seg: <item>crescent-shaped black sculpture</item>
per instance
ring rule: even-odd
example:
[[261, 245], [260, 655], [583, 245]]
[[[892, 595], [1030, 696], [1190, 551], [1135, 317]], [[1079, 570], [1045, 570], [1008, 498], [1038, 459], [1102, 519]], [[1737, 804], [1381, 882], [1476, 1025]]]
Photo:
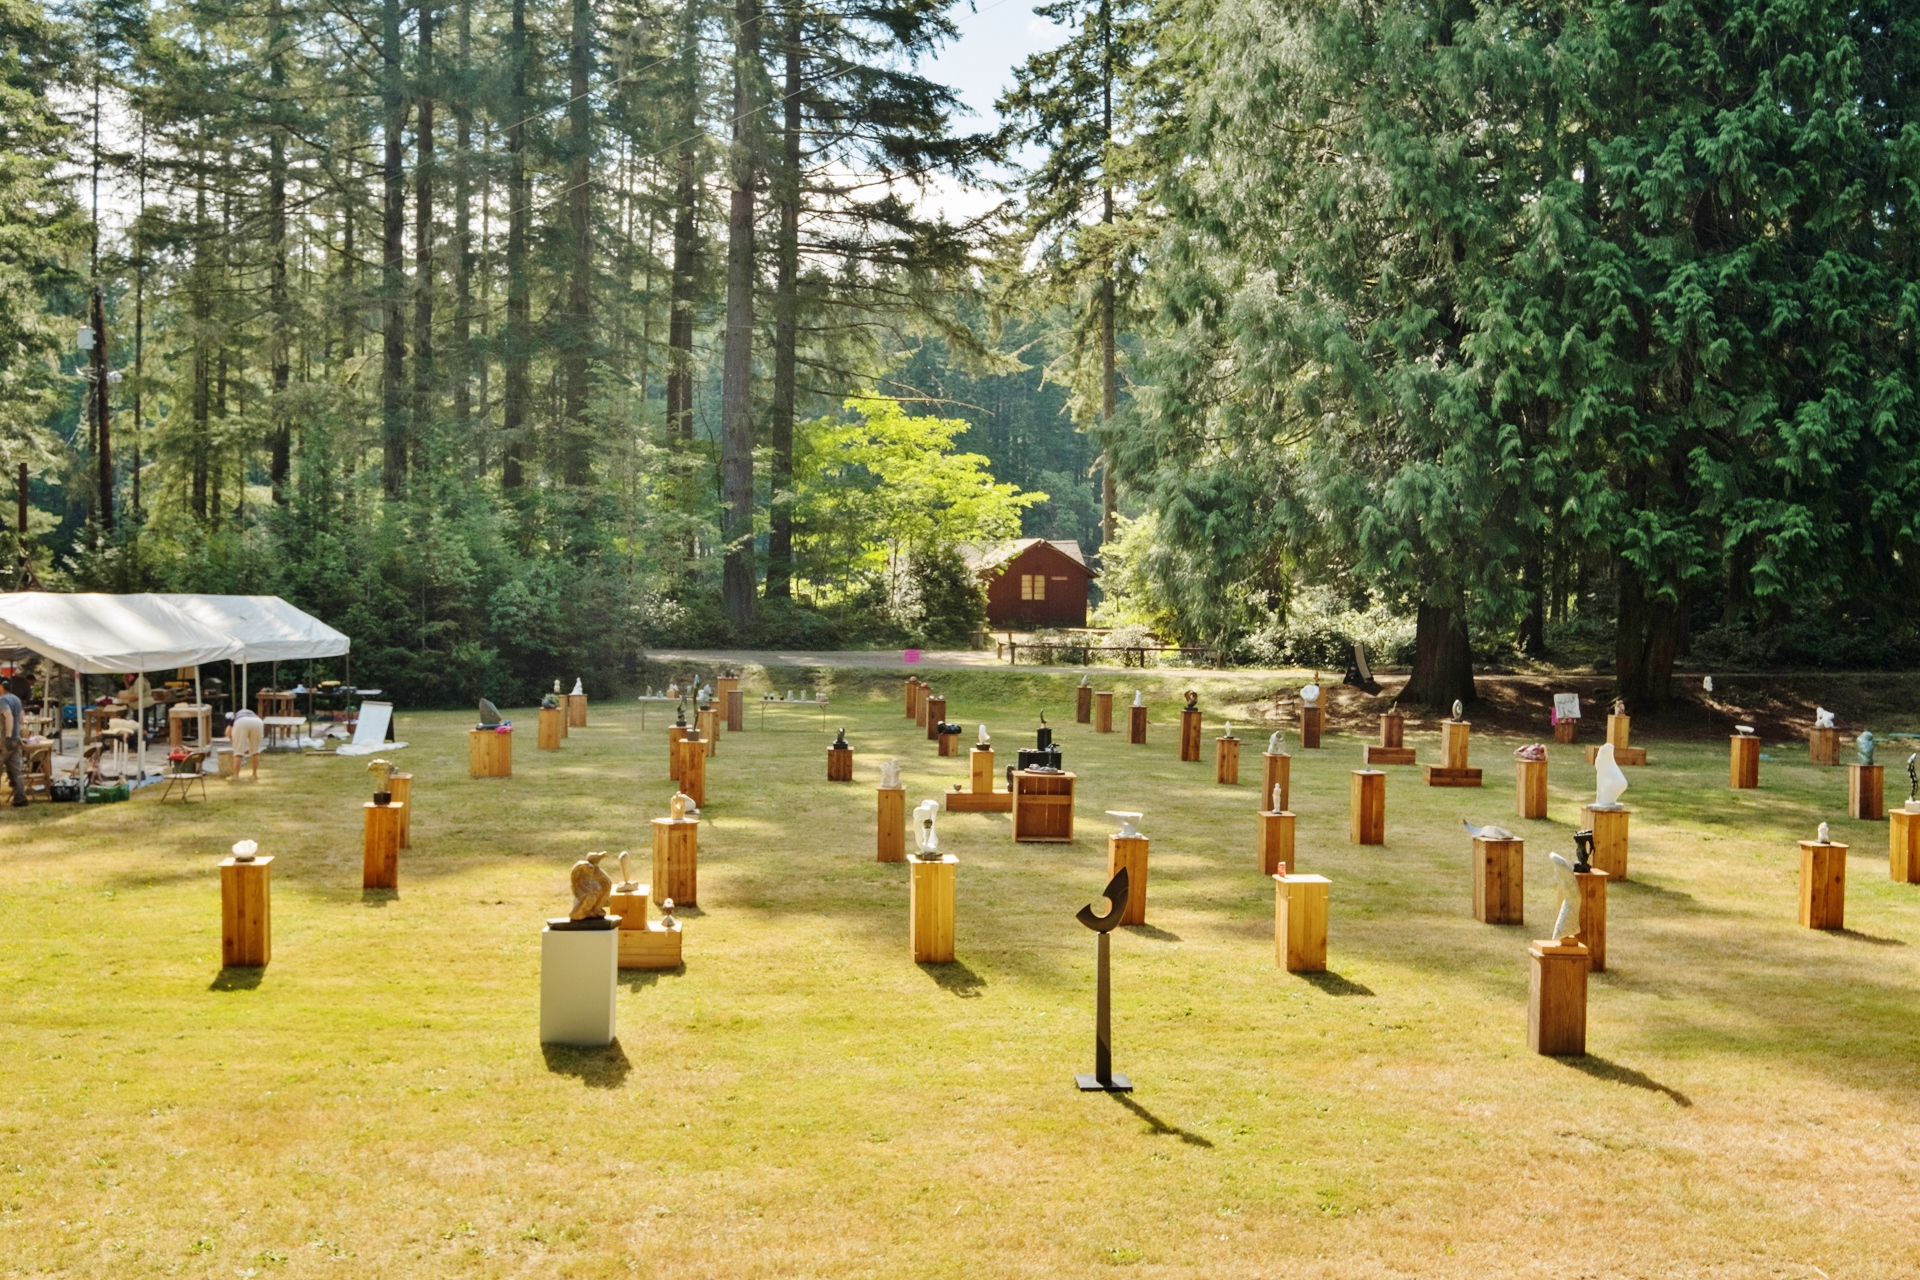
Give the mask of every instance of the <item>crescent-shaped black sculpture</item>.
[[1129, 885], [1128, 869], [1121, 867], [1111, 878], [1103, 893], [1109, 909], [1105, 915], [1096, 915], [1092, 904], [1082, 906], [1075, 919], [1097, 933], [1097, 977], [1095, 1071], [1091, 1074], [1076, 1074], [1076, 1084], [1081, 1091], [1130, 1092], [1132, 1087], [1129, 1077], [1113, 1074], [1111, 1067], [1110, 1009], [1110, 933], [1119, 924], [1128, 897]]

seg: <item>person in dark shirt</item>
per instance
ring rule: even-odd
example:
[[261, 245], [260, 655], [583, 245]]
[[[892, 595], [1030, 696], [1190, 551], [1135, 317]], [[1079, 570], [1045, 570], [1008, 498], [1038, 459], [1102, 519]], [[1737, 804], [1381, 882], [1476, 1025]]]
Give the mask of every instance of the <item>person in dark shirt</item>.
[[11, 691], [0, 693], [0, 756], [4, 757], [5, 772], [12, 791], [12, 807], [25, 807], [28, 803], [25, 784], [22, 735], [24, 719], [24, 707], [20, 699]]

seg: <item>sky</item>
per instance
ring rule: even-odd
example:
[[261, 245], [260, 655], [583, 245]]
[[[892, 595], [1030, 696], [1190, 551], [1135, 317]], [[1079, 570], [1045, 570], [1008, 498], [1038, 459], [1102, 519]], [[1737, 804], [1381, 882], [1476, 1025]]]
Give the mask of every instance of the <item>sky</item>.
[[[993, 102], [1011, 84], [1014, 69], [1033, 53], [1058, 44], [1067, 32], [1033, 13], [1030, 0], [960, 0], [951, 11], [960, 37], [942, 49], [938, 57], [920, 64], [921, 73], [954, 89], [974, 114], [954, 121], [955, 132], [985, 131], [998, 125]], [[948, 181], [932, 184], [921, 206], [939, 210], [956, 220], [986, 211], [1004, 199], [999, 193], [961, 190]]]

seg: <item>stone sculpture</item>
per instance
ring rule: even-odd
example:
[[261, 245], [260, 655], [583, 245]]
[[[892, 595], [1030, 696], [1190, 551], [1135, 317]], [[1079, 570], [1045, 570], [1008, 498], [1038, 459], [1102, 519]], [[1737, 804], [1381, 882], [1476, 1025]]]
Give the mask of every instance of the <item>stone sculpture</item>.
[[1143, 707], [1144, 703], [1143, 694], [1141, 690], [1136, 690], [1133, 697], [1132, 704], [1133, 707]]
[[605, 919], [613, 882], [599, 864], [605, 856], [605, 851], [589, 853], [573, 866], [569, 878], [575, 902], [568, 918], [575, 922]]
[[1452, 721], [1458, 724], [1463, 718], [1464, 708], [1462, 700], [1456, 699], [1452, 705]]
[[1512, 832], [1500, 826], [1491, 824], [1477, 827], [1463, 818], [1462, 823], [1470, 837], [1490, 841], [1510, 841], [1517, 838]]
[[691, 796], [683, 792], [677, 792], [670, 798], [669, 811], [670, 818], [680, 820], [699, 817], [699, 808]]
[[559, 694], [550, 693], [543, 695], [540, 705], [541, 709], [546, 710], [554, 710], [559, 708]]
[[1120, 820], [1121, 828], [1117, 835], [1122, 838], [1137, 838], [1141, 834], [1134, 825], [1135, 821], [1143, 817], [1143, 813], [1126, 811], [1111, 811], [1106, 811], [1108, 815]]
[[1274, 755], [1283, 754], [1283, 734], [1279, 731], [1275, 731], [1270, 736], [1266, 753]]
[[1227, 739], [1234, 739], [1234, 735], [1232, 726], [1230, 720], [1225, 722], [1223, 737]]
[[1623, 807], [1620, 803], [1620, 797], [1628, 787], [1627, 777], [1616, 762], [1612, 743], [1605, 743], [1599, 747], [1595, 759], [1596, 781], [1596, 798], [1593, 808], [1601, 810], [1617, 810]]
[[1279, 784], [1275, 784], [1272, 789], [1271, 800], [1272, 808], [1270, 812], [1278, 813], [1283, 812], [1284, 790]]
[[557, 696], [562, 693], [562, 683], [560, 679], [556, 678], [553, 683], [553, 694]]
[[496, 706], [484, 697], [478, 701], [480, 727], [498, 727], [502, 722], [502, 718]]
[[1823, 845], [1831, 844], [1830, 833], [1830, 828], [1828, 822], [1822, 822], [1818, 825], [1817, 832], [1817, 842]]
[[1311, 707], [1317, 705], [1321, 692], [1321, 687], [1316, 683], [1310, 683], [1300, 689], [1300, 695], [1304, 706]]
[[673, 899], [667, 898], [661, 904], [662, 917], [660, 923], [663, 928], [672, 931], [679, 931], [682, 923], [674, 916], [675, 904]]
[[1578, 873], [1588, 873], [1592, 872], [1591, 859], [1594, 843], [1594, 834], [1591, 828], [1574, 832], [1575, 848], [1574, 870]]
[[1755, 726], [1744, 724], [1736, 724], [1735, 727], [1737, 733], [1741, 736], [1753, 736], [1756, 732]]
[[1909, 756], [1906, 763], [1907, 772], [1910, 780], [1910, 793], [1905, 805], [1907, 812], [1920, 812], [1920, 774], [1916, 774], [1915, 760], [1920, 758], [1920, 753], [1916, 753]]
[[977, 734], [977, 745], [981, 748], [990, 748], [991, 740], [987, 725], [983, 722], [978, 725]]
[[1626, 705], [1623, 699], [1615, 698], [1612, 704], [1612, 713], [1615, 715], [1626, 715]]
[[1516, 760], [1533, 762], [1546, 760], [1548, 758], [1545, 744], [1533, 743], [1515, 749], [1514, 754]]
[[1561, 895], [1559, 908], [1550, 936], [1556, 940], [1570, 940], [1578, 934], [1581, 924], [1581, 895], [1573, 864], [1556, 851], [1548, 855], [1554, 868], [1556, 881]]
[[676, 727], [686, 728], [687, 724], [685, 713], [686, 708], [684, 702], [677, 704], [676, 713]]
[[1817, 707], [1814, 728], [1819, 729], [1830, 729], [1835, 728], [1833, 713], [1822, 707]]
[[253, 862], [256, 858], [258, 846], [256, 841], [247, 839], [236, 842], [230, 849], [236, 862]]
[[1186, 705], [1185, 709], [1189, 711], [1197, 710], [1198, 695], [1196, 691], [1190, 690], [1184, 693], [1184, 697], [1186, 701]]
[[1090, 683], [1090, 677], [1084, 674], [1080, 683], [1081, 687], [1087, 687]]
[[880, 769], [880, 788], [891, 790], [901, 788], [900, 766], [896, 758], [891, 758], [881, 763]]
[[938, 860], [940, 856], [938, 849], [938, 838], [935, 824], [940, 805], [935, 800], [925, 800], [914, 811], [915, 826], [916, 856], [923, 860]]
[[584, 691], [582, 679], [577, 677], [572, 693], [573, 696], [584, 696]]
[[391, 800], [391, 776], [394, 771], [392, 763], [384, 759], [376, 759], [367, 766], [367, 771], [374, 775], [375, 781], [374, 799], [376, 804], [384, 805]]
[[1863, 766], [1870, 766], [1874, 764], [1875, 741], [1874, 737], [1870, 731], [1863, 730], [1856, 741], [1858, 763]]
[[620, 871], [620, 882], [617, 887], [622, 893], [631, 893], [639, 887], [632, 873], [629, 854], [628, 850], [622, 850], [618, 856], [618, 863]]

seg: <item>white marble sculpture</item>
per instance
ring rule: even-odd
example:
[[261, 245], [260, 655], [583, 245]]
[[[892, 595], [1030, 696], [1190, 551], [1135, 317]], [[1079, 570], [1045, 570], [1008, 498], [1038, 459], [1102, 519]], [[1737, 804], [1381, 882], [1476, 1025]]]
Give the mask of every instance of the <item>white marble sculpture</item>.
[[1453, 702], [1452, 709], [1452, 720], [1457, 723], [1463, 719], [1464, 708], [1462, 700], [1457, 699]]
[[258, 847], [257, 842], [249, 839], [237, 842], [230, 848], [236, 862], [251, 862], [255, 860]]
[[1283, 806], [1284, 802], [1284, 789], [1277, 783], [1272, 787], [1271, 802], [1272, 807], [1269, 812], [1277, 813], [1284, 812]]
[[1087, 687], [1090, 683], [1090, 677], [1084, 673], [1080, 683], [1081, 687]]
[[1143, 707], [1144, 703], [1143, 694], [1141, 690], [1136, 690], [1131, 705], [1135, 707]]
[[1510, 841], [1517, 838], [1512, 832], [1500, 826], [1492, 824], [1477, 827], [1463, 818], [1462, 823], [1470, 837], [1488, 841]]
[[987, 725], [983, 722], [978, 725], [977, 736], [977, 747], [986, 748], [991, 747], [991, 740]]
[[1741, 736], [1753, 736], [1756, 732], [1755, 726], [1744, 724], [1736, 724], [1735, 727], [1737, 733]]
[[916, 850], [919, 857], [926, 860], [935, 860], [939, 858], [937, 833], [935, 824], [939, 806], [938, 801], [926, 800], [914, 810]]
[[879, 786], [883, 789], [893, 790], [901, 788], [900, 767], [897, 758], [891, 758], [881, 763], [880, 769], [880, 781]]
[[1628, 779], [1615, 760], [1613, 743], [1604, 743], [1598, 749], [1595, 759], [1596, 781], [1596, 798], [1593, 808], [1601, 810], [1617, 810], [1623, 807], [1620, 803], [1620, 797], [1628, 787]]
[[618, 862], [620, 870], [620, 882], [617, 887], [620, 892], [630, 893], [638, 888], [638, 883], [635, 879], [632, 872], [629, 851], [623, 849], [618, 856]]
[[1275, 731], [1270, 736], [1266, 752], [1271, 755], [1278, 755], [1283, 754], [1283, 734], [1279, 731]]
[[1704, 692], [1710, 695], [1714, 692], [1713, 678], [1709, 675], [1703, 677], [1702, 685]]
[[1106, 811], [1108, 815], [1120, 820], [1121, 828], [1117, 835], [1121, 838], [1135, 838], [1142, 835], [1134, 825], [1135, 821], [1143, 817], [1143, 813], [1127, 811]]
[[1304, 706], [1312, 707], [1317, 705], [1321, 692], [1321, 687], [1316, 683], [1309, 683], [1300, 689], [1300, 695]]
[[1572, 863], [1561, 854], [1555, 852], [1548, 855], [1554, 868], [1556, 881], [1561, 897], [1551, 936], [1555, 941], [1574, 938], [1581, 929], [1580, 889]]
[[1830, 828], [1828, 822], [1822, 822], [1818, 825], [1817, 832], [1817, 842], [1824, 845], [1831, 843], [1830, 834]]
[[572, 693], [573, 696], [584, 696], [584, 690], [582, 678], [577, 677]]
[[556, 678], [553, 684], [553, 693], [557, 695], [562, 692], [562, 683], [560, 679]]
[[1230, 720], [1225, 722], [1224, 732], [1223, 737], [1230, 739], [1234, 738], [1233, 729]]
[[1816, 707], [1815, 729], [1835, 729], [1834, 717], [1832, 712], [1822, 707]]

